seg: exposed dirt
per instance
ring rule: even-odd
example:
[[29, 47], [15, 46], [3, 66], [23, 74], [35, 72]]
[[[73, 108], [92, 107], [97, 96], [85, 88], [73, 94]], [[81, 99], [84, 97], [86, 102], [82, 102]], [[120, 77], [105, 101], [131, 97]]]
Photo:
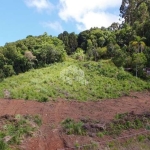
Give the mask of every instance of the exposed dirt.
[[[140, 114], [144, 112], [150, 111], [150, 92], [135, 92], [130, 94], [130, 96], [120, 97], [122, 98], [117, 99], [101, 100], [93, 102], [86, 102], [70, 101], [59, 99], [55, 102], [51, 102], [41, 103], [33, 101], [15, 100], [0, 99], [0, 116], [7, 115], [5, 114], [12, 115], [19, 114], [28, 115], [26, 114], [34, 115], [38, 114], [42, 116], [43, 123], [41, 127], [36, 136], [25, 140], [20, 147], [23, 150], [53, 150], [62, 149], [68, 147], [73, 147], [75, 143], [83, 144], [88, 143], [92, 141], [98, 141], [100, 139], [88, 136], [83, 136], [67, 135], [64, 133], [62, 133], [61, 127], [61, 123], [64, 119], [69, 118], [76, 120], [80, 120], [84, 118], [91, 118], [94, 120], [105, 122], [109, 122], [118, 113], [134, 112], [136, 114]], [[134, 131], [128, 131], [127, 135], [128, 134], [136, 132]]]

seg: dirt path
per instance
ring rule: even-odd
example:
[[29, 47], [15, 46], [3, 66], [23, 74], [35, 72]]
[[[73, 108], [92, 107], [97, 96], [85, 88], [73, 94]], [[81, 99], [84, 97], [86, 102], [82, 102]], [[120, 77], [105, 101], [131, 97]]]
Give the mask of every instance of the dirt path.
[[13, 115], [16, 114], [34, 114], [34, 115], [38, 114], [42, 116], [43, 124], [40, 129], [39, 133], [37, 136], [27, 140], [21, 145], [21, 149], [26, 150], [54, 150], [65, 147], [66, 145], [66, 141], [68, 146], [72, 145], [71, 141], [75, 142], [77, 140], [85, 141], [89, 141], [92, 140], [88, 137], [76, 137], [71, 136], [65, 137], [65, 142], [64, 140], [64, 136], [63, 139], [59, 129], [60, 127], [60, 123], [65, 119], [69, 117], [70, 118], [74, 118], [72, 119], [78, 120], [82, 118], [91, 118], [95, 120], [103, 120], [106, 122], [110, 120], [118, 113], [122, 113], [134, 111], [136, 113], [141, 113], [146, 111], [150, 111], [150, 92], [146, 92], [142, 93], [135, 92], [130, 95], [131, 96], [122, 97], [118, 99], [112, 99], [94, 102], [86, 102], [68, 101], [62, 100], [60, 99], [55, 102], [40, 103], [38, 102], [33, 101], [15, 100], [10, 100], [0, 99], [0, 116], [7, 114]]

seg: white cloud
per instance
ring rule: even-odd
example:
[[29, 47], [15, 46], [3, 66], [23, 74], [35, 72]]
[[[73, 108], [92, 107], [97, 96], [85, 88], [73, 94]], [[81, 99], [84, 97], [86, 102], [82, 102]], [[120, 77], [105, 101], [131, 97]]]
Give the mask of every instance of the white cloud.
[[109, 9], [117, 11], [114, 9], [117, 8], [118, 10], [121, 4], [121, 0], [73, 0], [60, 0], [60, 6], [59, 15], [61, 19], [65, 21], [72, 20], [76, 21], [77, 23], [77, 27], [79, 30], [88, 29], [92, 27], [99, 27], [103, 26], [107, 27], [111, 25], [112, 22], [118, 22], [119, 20], [119, 14], [115, 14], [115, 12], [108, 12]]
[[93, 12], [91, 11], [87, 13], [87, 14], [82, 17], [81, 24], [77, 24], [77, 26], [78, 30], [82, 30], [91, 28], [92, 27], [102, 27], [102, 26], [106, 27], [110, 26], [112, 22], [117, 22], [119, 21], [119, 17], [115, 15], [109, 13], [101, 12]]
[[51, 4], [49, 0], [24, 0], [24, 1], [28, 7], [34, 7], [39, 11], [46, 10], [50, 10], [54, 8], [52, 7], [54, 7], [52, 3]]
[[60, 23], [56, 21], [54, 22], [45, 22], [41, 24], [45, 27], [46, 27], [50, 28], [58, 32], [63, 32], [63, 29]]

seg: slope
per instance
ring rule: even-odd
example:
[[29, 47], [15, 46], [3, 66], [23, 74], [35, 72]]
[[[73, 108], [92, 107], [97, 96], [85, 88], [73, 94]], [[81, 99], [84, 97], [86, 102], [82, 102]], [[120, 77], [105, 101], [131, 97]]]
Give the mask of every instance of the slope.
[[122, 68], [118, 68], [114, 66], [112, 62], [108, 60], [97, 62], [88, 61], [88, 62], [71, 60], [61, 63], [56, 63], [45, 68], [40, 69], [32, 70], [23, 74], [19, 74], [19, 75], [4, 79], [4, 81], [0, 83], [0, 97], [3, 98], [3, 97], [16, 99], [35, 100], [42, 101], [55, 100], [56, 98], [71, 99], [75, 99], [83, 101], [90, 100], [94, 100], [110, 98], [116, 98], [123, 95], [128, 95], [130, 91], [141, 91], [149, 88], [150, 84], [138, 78], [133, 77], [130, 73], [125, 72]]

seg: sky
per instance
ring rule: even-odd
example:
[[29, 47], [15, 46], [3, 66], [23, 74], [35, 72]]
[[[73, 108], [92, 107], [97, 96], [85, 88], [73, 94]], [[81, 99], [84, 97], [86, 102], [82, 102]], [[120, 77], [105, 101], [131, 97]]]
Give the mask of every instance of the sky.
[[4, 46], [8, 42], [13, 42], [25, 38], [29, 35], [37, 36], [47, 32], [49, 35], [56, 36], [64, 31], [68, 31], [69, 33], [73, 32], [78, 33], [84, 30], [89, 29], [92, 27], [108, 27], [114, 22], [119, 22], [119, 10], [122, 0], [1, 0], [0, 11], [0, 46]]

